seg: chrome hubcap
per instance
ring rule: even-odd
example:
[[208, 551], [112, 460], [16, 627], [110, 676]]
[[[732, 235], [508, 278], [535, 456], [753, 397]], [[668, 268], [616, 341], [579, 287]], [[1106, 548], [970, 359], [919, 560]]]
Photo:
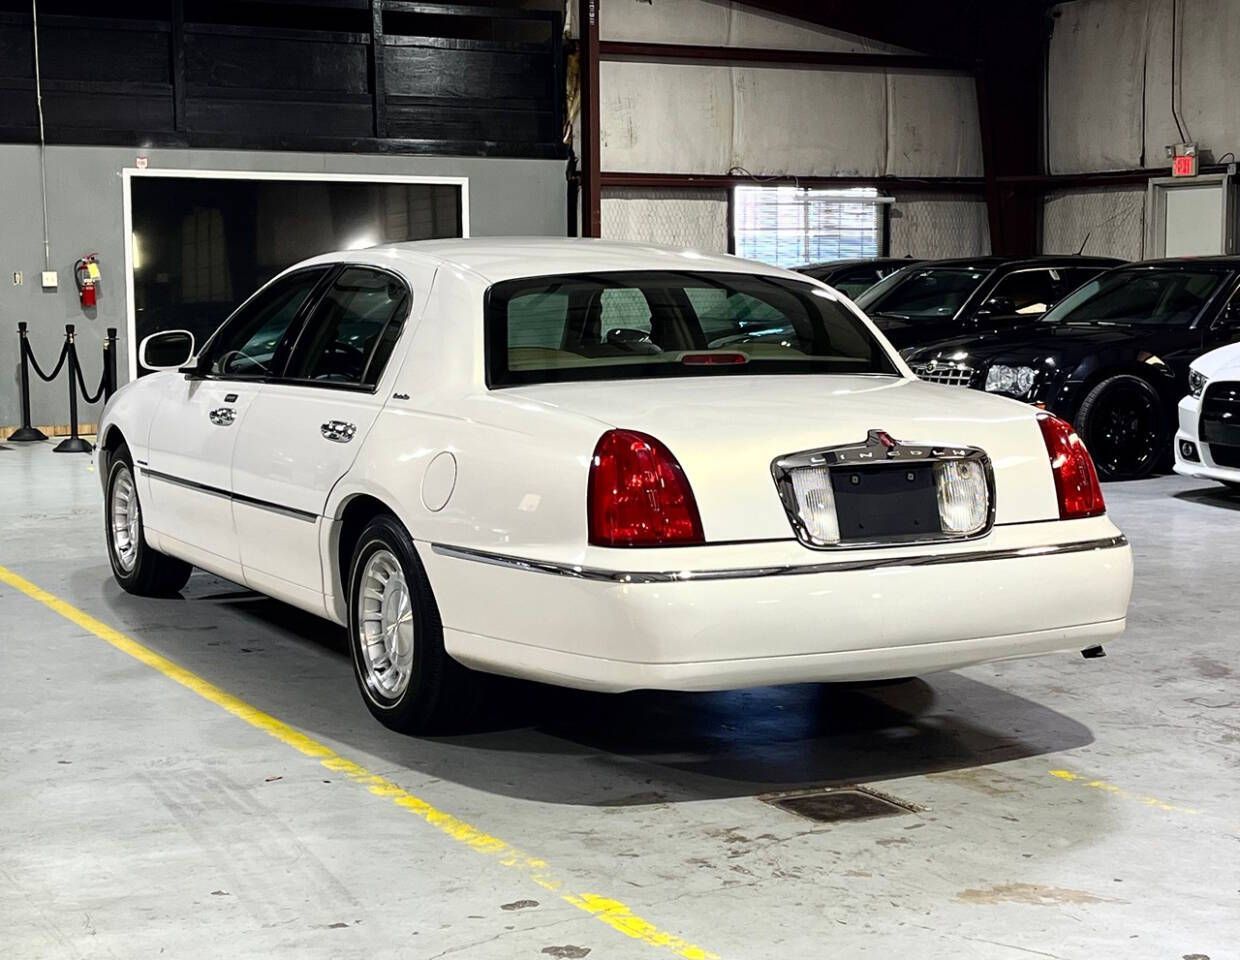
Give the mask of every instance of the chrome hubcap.
[[140, 509], [133, 477], [127, 466], [119, 466], [114, 481], [111, 494], [110, 513], [113, 549], [119, 565], [125, 573], [131, 572], [136, 564], [141, 534], [141, 522]]
[[365, 668], [365, 681], [371, 692], [385, 699], [397, 699], [405, 692], [411, 678], [415, 643], [415, 633], [409, 589], [399, 561], [389, 550], [381, 549], [368, 558], [360, 578], [357, 614], [358, 641], [361, 647], [361, 662]]

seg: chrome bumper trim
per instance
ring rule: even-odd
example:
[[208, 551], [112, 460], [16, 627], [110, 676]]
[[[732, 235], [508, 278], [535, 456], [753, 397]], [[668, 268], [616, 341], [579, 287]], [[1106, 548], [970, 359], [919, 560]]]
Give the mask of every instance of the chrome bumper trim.
[[514, 569], [591, 581], [628, 584], [640, 584], [724, 580], [864, 571], [871, 570], [967, 563], [1059, 555], [1117, 548], [1128, 545], [1126, 537], [1121, 534], [1111, 537], [1044, 546], [931, 554], [807, 564], [692, 571], [620, 571], [530, 559], [469, 548], [433, 543], [430, 548], [438, 555]]

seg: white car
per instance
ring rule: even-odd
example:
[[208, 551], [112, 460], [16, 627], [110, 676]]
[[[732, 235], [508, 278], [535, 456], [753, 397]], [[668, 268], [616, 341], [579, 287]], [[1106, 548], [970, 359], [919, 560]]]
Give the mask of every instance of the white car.
[[1240, 343], [1224, 346], [1204, 354], [1191, 364], [1189, 374], [1189, 393], [1178, 404], [1179, 425], [1174, 444], [1174, 471], [1185, 476], [1216, 481], [1240, 492]]
[[100, 421], [99, 470], [105, 481], [108, 549], [116, 579], [130, 592], [156, 594], [180, 590], [194, 565], [347, 626], [359, 686], [372, 713], [398, 730], [446, 726], [485, 671], [592, 690], [707, 690], [793, 682], [890, 678], [1051, 651], [1092, 651], [1124, 630], [1132, 579], [1130, 547], [1107, 516], [1091, 459], [1068, 424], [1016, 401], [919, 382], [861, 312], [827, 286], [797, 274], [731, 257], [605, 241], [480, 239], [425, 242], [330, 254], [291, 267], [244, 303], [198, 350], [187, 331], [156, 333], [140, 345], [142, 364], [161, 371], [118, 390]]

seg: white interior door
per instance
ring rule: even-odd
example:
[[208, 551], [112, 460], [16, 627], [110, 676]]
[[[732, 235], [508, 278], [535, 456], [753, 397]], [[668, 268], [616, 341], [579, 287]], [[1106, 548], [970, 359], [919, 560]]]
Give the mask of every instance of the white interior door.
[[1221, 184], [1214, 183], [1167, 189], [1165, 196], [1165, 238], [1164, 255], [1170, 257], [1217, 255], [1222, 254], [1222, 231], [1224, 211], [1224, 194]]
[[1230, 177], [1223, 175], [1210, 175], [1193, 178], [1161, 178], [1150, 181], [1147, 198], [1147, 232], [1145, 256], [1150, 258], [1218, 255], [1232, 253], [1234, 231], [1232, 222], [1234, 215]]

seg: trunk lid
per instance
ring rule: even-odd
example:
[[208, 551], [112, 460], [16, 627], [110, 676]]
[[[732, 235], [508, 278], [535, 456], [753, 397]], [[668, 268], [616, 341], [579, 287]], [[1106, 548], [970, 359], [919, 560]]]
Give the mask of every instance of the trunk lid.
[[1058, 508], [1048, 455], [1031, 406], [969, 390], [889, 377], [855, 376], [734, 376], [545, 384], [504, 390], [506, 395], [519, 396], [616, 427], [641, 431], [660, 439], [679, 460], [692, 486], [708, 542], [793, 538], [794, 534], [771, 473], [772, 462], [781, 456], [810, 449], [862, 442], [870, 429], [883, 430], [902, 441], [938, 445], [964, 445], [982, 448], [990, 456], [995, 474], [996, 524], [1057, 519]]

